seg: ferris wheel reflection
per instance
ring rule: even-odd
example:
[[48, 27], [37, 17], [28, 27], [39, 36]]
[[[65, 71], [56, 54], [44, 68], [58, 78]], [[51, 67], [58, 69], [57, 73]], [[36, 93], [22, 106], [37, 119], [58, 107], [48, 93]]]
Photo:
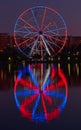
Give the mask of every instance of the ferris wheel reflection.
[[17, 78], [15, 82], [14, 89], [14, 95], [16, 103], [17, 106], [20, 111], [22, 116], [27, 118], [33, 121], [38, 122], [47, 122], [54, 119], [58, 118], [65, 107], [67, 101], [68, 93], [68, 87], [66, 79], [64, 74], [62, 70], [61, 69], [57, 69], [53, 64], [32, 64], [25, 66], [21, 71], [20, 69]]

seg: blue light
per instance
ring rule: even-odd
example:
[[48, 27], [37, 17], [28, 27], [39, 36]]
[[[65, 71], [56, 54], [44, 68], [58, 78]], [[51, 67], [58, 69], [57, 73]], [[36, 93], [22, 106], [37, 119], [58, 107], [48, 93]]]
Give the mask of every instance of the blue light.
[[57, 98], [64, 98], [65, 96], [65, 94], [64, 93], [60, 93], [56, 91], [44, 91], [45, 94], [49, 96], [51, 96]]
[[42, 122], [46, 121], [45, 114], [39, 113], [41, 114], [35, 114], [33, 118], [33, 122], [35, 120], [36, 121], [37, 119], [37, 122]]
[[13, 32], [15, 32], [26, 33], [27, 33], [26, 37], [27, 36], [31, 34], [37, 34], [37, 32], [29, 32], [28, 34], [28, 31], [17, 30]]
[[18, 99], [17, 101], [16, 93], [14, 93], [14, 99], [15, 97], [16, 104], [18, 108], [19, 109], [20, 109], [20, 105]]
[[48, 78], [46, 82], [43, 84], [42, 89], [44, 90], [50, 83], [50, 78]]
[[64, 24], [64, 25], [66, 29], [66, 24], [63, 18], [59, 13], [58, 15], [58, 17], [59, 15], [62, 20]]
[[18, 77], [18, 81], [21, 79], [22, 75], [22, 71], [19, 71]]
[[17, 96], [26, 96], [24, 97], [28, 96], [33, 95], [40, 93], [36, 90], [18, 90], [16, 93]]
[[35, 6], [37, 7], [32, 7], [32, 9], [41, 8], [46, 8], [43, 6]]
[[35, 119], [35, 113], [38, 106], [38, 104], [40, 100], [40, 95], [39, 95], [34, 106], [32, 113], [32, 119]]
[[39, 24], [38, 23], [35, 15], [33, 9], [31, 9], [32, 14], [34, 18], [37, 28], [39, 29]]
[[61, 113], [66, 104], [67, 100], [66, 95], [63, 102], [60, 106], [60, 111]]
[[64, 30], [66, 28], [64, 27], [62, 28], [57, 28], [53, 30], [48, 31], [50, 30], [43, 32], [45, 33], [49, 32], [53, 32], [61, 30]]
[[29, 73], [31, 78], [33, 82], [36, 86], [37, 87], [39, 88], [39, 85], [34, 75], [33, 74], [32, 70], [29, 68]]

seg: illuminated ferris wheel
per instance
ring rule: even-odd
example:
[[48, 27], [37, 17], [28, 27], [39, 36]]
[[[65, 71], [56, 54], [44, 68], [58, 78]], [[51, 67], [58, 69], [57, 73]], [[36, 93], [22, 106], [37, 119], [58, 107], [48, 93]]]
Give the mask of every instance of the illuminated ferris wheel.
[[41, 6], [35, 6], [37, 7], [30, 8], [24, 11], [18, 18], [15, 25], [14, 30], [14, 38], [16, 45], [18, 48], [25, 56], [30, 57], [35, 56], [33, 55], [38, 55], [42, 57], [46, 56], [44, 55], [49, 55], [51, 57], [55, 56], [58, 53], [62, 50], [66, 42], [67, 36], [67, 29], [66, 24], [63, 18], [58, 12], [53, 9], [47, 7]]
[[21, 70], [20, 70], [17, 78], [15, 82], [14, 89], [14, 93], [15, 101], [17, 106], [20, 111], [21, 115], [26, 118], [27, 118], [36, 122], [47, 122], [54, 119], [58, 118], [60, 114], [63, 110], [66, 104], [68, 95], [68, 87], [67, 82], [62, 70], [60, 69], [57, 70], [53, 65], [43, 66], [43, 64], [36, 64], [32, 65], [26, 66]]

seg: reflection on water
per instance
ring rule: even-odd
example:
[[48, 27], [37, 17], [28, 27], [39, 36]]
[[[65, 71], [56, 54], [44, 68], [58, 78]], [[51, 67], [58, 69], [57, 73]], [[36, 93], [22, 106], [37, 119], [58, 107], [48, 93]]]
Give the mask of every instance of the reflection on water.
[[[34, 129], [36, 130], [36, 128], [40, 130], [41, 129], [58, 129], [56, 130], [65, 129], [72, 129], [76, 128], [76, 129], [80, 127], [81, 129], [81, 63], [69, 63], [65, 64], [65, 62], [60, 63], [44, 64], [44, 67], [40, 65], [32, 64], [30, 65], [31, 71], [32, 69], [33, 74], [37, 80], [37, 84], [34, 82], [32, 80], [32, 75], [31, 73], [31, 78], [29, 78], [29, 72], [27, 78], [25, 77], [27, 81], [29, 81], [30, 85], [32, 83], [34, 88], [35, 87], [38, 83], [41, 87], [41, 85], [47, 78], [44, 77], [49, 77], [52, 75], [48, 73], [51, 72], [51, 67], [48, 67], [54, 65], [57, 70], [60, 69], [62, 69], [67, 81], [68, 81], [68, 86], [69, 88], [68, 99], [64, 109], [63, 110], [62, 114], [57, 116], [53, 115], [54, 118], [59, 117], [58, 120], [52, 120], [53, 118], [50, 119], [51, 125], [48, 123], [45, 125], [39, 127], [37, 124], [32, 125], [29, 120], [27, 120], [28, 117], [32, 117], [31, 114], [25, 119], [26, 118], [21, 118], [20, 113], [16, 106], [17, 102], [15, 102], [16, 100], [14, 100], [14, 85], [18, 76], [18, 70], [23, 70], [24, 66], [26, 66], [25, 61], [24, 64], [10, 64], [10, 65], [7, 63], [3, 65], [2, 66], [0, 62], [0, 119], [1, 125], [0, 123], [2, 129], [8, 128], [12, 129], [21, 129], [19, 130], [26, 129]], [[36, 109], [32, 110], [33, 107], [34, 109], [35, 105], [35, 99], [34, 101], [32, 97], [29, 101], [29, 104], [30, 106], [26, 107], [28, 106], [25, 107], [25, 103], [24, 102], [24, 107], [20, 107], [26, 112], [27, 109], [33, 112], [33, 118], [31, 118], [35, 121], [37, 120], [40, 115], [41, 121], [45, 121], [46, 118], [44, 117], [47, 116], [48, 118], [48, 114], [44, 116], [44, 112], [45, 108], [41, 107], [42, 100], [41, 101], [38, 107], [41, 109]], [[63, 100], [61, 99], [64, 99], [63, 95], [62, 96], [63, 98], [59, 98], [61, 100], [59, 101], [58, 102], [58, 98], [53, 97], [52, 99], [52, 95], [54, 94], [46, 92], [47, 91], [49, 91], [49, 89], [45, 91], [45, 97], [43, 95], [43, 97], [45, 101], [46, 108], [48, 113], [50, 113], [50, 111], [54, 110], [57, 105], [58, 107], [60, 103], [61, 104]], [[22, 106], [21, 101], [23, 103], [27, 97], [27, 96], [28, 92], [23, 90], [27, 90], [27, 87], [23, 86], [23, 82], [22, 80], [20, 88], [18, 86], [18, 91], [16, 88], [15, 93], [15, 95], [17, 91], [17, 100], [20, 101], [19, 104], [19, 108], [21, 104]], [[29, 95], [31, 93], [35, 95], [41, 93], [42, 95], [42, 89], [39, 90], [41, 91], [35, 90], [33, 92], [29, 91]], [[55, 92], [56, 95], [56, 92], [64, 92], [64, 94], [66, 89], [61, 88], [63, 89], [59, 90], [58, 88]], [[50, 108], [46, 106], [48, 105], [49, 107], [51, 103], [55, 105], [50, 109]], [[22, 113], [22, 111], [21, 110], [22, 116], [26, 116], [26, 115]], [[32, 107], [30, 104], [32, 104], [30, 102], [33, 102]], [[20, 91], [20, 93], [19, 90], [21, 90], [23, 91], [23, 93]], [[52, 88], [52, 82], [51, 84], [51, 90]], [[58, 113], [57, 111], [54, 113]], [[42, 68], [42, 69], [39, 68], [43, 67]], [[56, 104], [53, 103], [55, 102]], [[42, 109], [42, 114], [41, 112]], [[38, 113], [39, 111], [39, 115]]]
[[[15, 63], [14, 65], [10, 64], [6, 64], [5, 66], [5, 64], [1, 66], [0, 67], [0, 89], [3, 89], [1, 90], [6, 89], [7, 89], [14, 86], [14, 83], [16, 79], [18, 73], [18, 69], [21, 68], [22, 68], [26, 65], [24, 61], [24, 65], [23, 63], [21, 64], [19, 64], [15, 66]], [[69, 86], [73, 85], [73, 83], [76, 84], [81, 84], [81, 64], [79, 63], [72, 64], [68, 63], [67, 64], [63, 63], [64, 64], [59, 63], [54, 65], [59, 69], [62, 69], [68, 81]]]
[[26, 66], [21, 70], [19, 70], [19, 73], [17, 78], [15, 82], [14, 93], [14, 95], [17, 107], [18, 107], [22, 115], [22, 116], [27, 117], [27, 118], [37, 122], [42, 122], [51, 120], [59, 117], [60, 114], [64, 108], [67, 100], [68, 91], [68, 87], [66, 79], [61, 69], [56, 70], [58, 69], [52, 64], [48, 64], [50, 65], [44, 64], [33, 64]]

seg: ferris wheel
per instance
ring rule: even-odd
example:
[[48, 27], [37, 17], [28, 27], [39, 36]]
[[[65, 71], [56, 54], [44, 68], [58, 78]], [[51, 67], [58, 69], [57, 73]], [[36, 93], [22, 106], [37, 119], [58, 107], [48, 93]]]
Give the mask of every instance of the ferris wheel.
[[16, 103], [17, 106], [20, 111], [22, 116], [27, 118], [36, 122], [47, 122], [54, 119], [58, 118], [60, 114], [63, 110], [65, 106], [67, 101], [68, 91], [68, 87], [66, 79], [61, 69], [57, 70], [53, 65], [45, 66], [44, 66], [41, 64], [30, 65], [25, 67], [24, 69], [20, 70], [17, 78], [15, 82], [14, 91], [14, 95]]
[[48, 55], [51, 57], [55, 56], [58, 53], [62, 50], [66, 42], [67, 38], [67, 29], [66, 24], [62, 16], [55, 10], [54, 9], [42, 6], [35, 6], [37, 7], [30, 8], [26, 10], [21, 14], [20, 15], [17, 20], [14, 29], [14, 38], [16, 45], [18, 48], [24, 55], [28, 57], [33, 57], [31, 56], [37, 55], [41, 57], [45, 57], [43, 56]]

